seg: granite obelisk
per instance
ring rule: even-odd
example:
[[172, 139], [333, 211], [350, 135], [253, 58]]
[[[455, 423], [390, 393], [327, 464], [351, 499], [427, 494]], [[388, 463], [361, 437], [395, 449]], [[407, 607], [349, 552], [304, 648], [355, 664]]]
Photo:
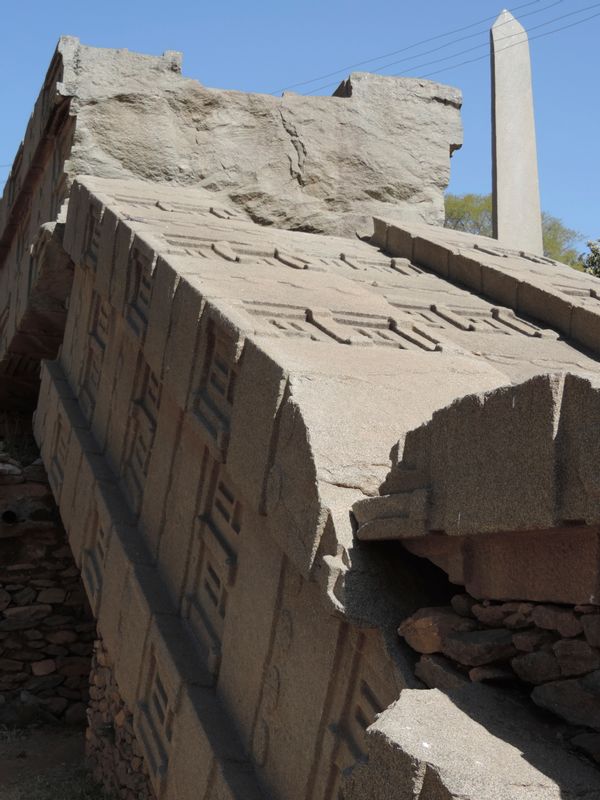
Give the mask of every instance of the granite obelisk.
[[524, 27], [505, 9], [491, 28], [493, 200], [493, 221], [494, 237], [505, 246], [539, 255], [543, 254], [542, 228], [530, 58], [528, 38]]

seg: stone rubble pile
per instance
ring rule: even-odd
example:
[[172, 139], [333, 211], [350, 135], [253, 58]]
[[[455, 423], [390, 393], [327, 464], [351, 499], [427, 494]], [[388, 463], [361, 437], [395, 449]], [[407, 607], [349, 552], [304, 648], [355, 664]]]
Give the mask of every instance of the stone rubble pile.
[[79, 723], [85, 720], [91, 652], [95, 631], [77, 568], [65, 535], [41, 460], [25, 456], [19, 461], [0, 448], [0, 709], [24, 705], [36, 707], [69, 723]]
[[88, 725], [86, 732], [86, 755], [96, 781], [102, 785], [108, 794], [122, 800], [153, 800], [154, 796], [150, 786], [147, 767], [133, 729], [133, 716], [119, 693], [107, 652], [101, 640], [96, 640], [94, 647], [90, 677], [90, 700], [87, 713]]
[[397, 631], [412, 649], [421, 654], [414, 673], [429, 687], [452, 691], [462, 688], [469, 682], [498, 682], [526, 687], [534, 703], [551, 712], [572, 727], [565, 734], [573, 745], [600, 763], [600, 606], [590, 605], [571, 606], [517, 601], [505, 602], [477, 600], [466, 594], [457, 594], [452, 598], [450, 606], [422, 608], [402, 623]]

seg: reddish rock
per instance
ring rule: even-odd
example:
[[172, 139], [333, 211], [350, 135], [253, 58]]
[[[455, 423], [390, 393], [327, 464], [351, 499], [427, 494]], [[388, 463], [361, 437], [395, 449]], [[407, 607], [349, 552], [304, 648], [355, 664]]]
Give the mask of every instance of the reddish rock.
[[561, 670], [557, 659], [553, 653], [540, 651], [536, 652], [532, 652], [517, 656], [511, 660], [511, 665], [518, 677], [522, 680], [532, 684], [539, 684], [559, 678], [561, 674]]
[[538, 605], [533, 610], [532, 617], [534, 624], [541, 629], [557, 631], [561, 636], [566, 638], [579, 635], [583, 630], [582, 623], [572, 610], [558, 606], [548, 605]]
[[62, 645], [72, 643], [77, 641], [77, 636], [75, 632], [71, 630], [59, 630], [57, 631], [48, 632], [45, 637], [49, 642], [58, 645]]
[[471, 681], [476, 683], [485, 682], [491, 682], [513, 680], [515, 679], [515, 674], [509, 667], [501, 666], [479, 666], [471, 668], [468, 674]]
[[419, 679], [431, 689], [435, 688], [441, 691], [446, 692], [463, 688], [468, 684], [467, 678], [463, 673], [459, 672], [453, 664], [447, 659], [439, 655], [422, 655], [415, 668], [415, 673]]
[[399, 633], [413, 649], [422, 654], [430, 654], [442, 651], [444, 638], [449, 633], [455, 631], [472, 631], [478, 626], [474, 620], [464, 618], [457, 614], [449, 607], [422, 608], [402, 623], [398, 629]]
[[443, 653], [461, 664], [468, 666], [478, 666], [508, 659], [515, 655], [516, 650], [512, 642], [512, 632], [502, 629], [459, 632], [451, 632], [443, 637]]
[[513, 634], [513, 643], [518, 650], [526, 652], [533, 652], [544, 648], [548, 648], [556, 639], [556, 635], [549, 631], [545, 631], [536, 629], [531, 629], [517, 632]]
[[567, 676], [581, 675], [600, 668], [600, 653], [592, 648], [586, 641], [578, 640], [560, 640], [553, 646], [553, 650], [559, 663], [562, 675]]
[[56, 672], [57, 667], [55, 659], [44, 659], [46, 660], [39, 661], [32, 664], [31, 667], [33, 675], [38, 676], [44, 676], [49, 675]]

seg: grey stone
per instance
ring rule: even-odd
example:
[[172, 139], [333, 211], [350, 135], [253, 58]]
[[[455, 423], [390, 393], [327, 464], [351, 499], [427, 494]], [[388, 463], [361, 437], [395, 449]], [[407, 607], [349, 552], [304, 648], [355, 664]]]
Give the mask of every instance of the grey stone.
[[367, 734], [369, 745], [368, 758], [346, 774], [343, 786], [344, 800], [415, 800], [419, 798], [435, 800], [582, 800], [595, 800], [600, 794], [600, 777], [594, 765], [587, 765], [557, 742], [554, 730], [542, 724], [525, 706], [506, 697], [506, 693], [479, 685], [470, 685], [468, 689], [447, 695], [437, 690], [404, 690], [397, 702], [380, 715]]
[[563, 676], [571, 676], [584, 674], [600, 668], [600, 653], [589, 645], [586, 641], [568, 639], [556, 642], [553, 646], [553, 650], [560, 666], [560, 669]]
[[554, 654], [546, 652], [541, 651], [537, 652], [532, 652], [517, 656], [511, 660], [511, 666], [519, 678], [529, 683], [538, 684], [554, 680], [561, 676], [561, 669], [558, 661]]
[[494, 236], [504, 245], [539, 255], [543, 254], [542, 228], [537, 159], [537, 152], [531, 79], [531, 67], [527, 35], [524, 29], [509, 11], [504, 10], [491, 28], [492, 76], [493, 196]]
[[597, 670], [583, 677], [549, 682], [535, 688], [532, 693], [532, 698], [538, 705], [551, 711], [568, 722], [575, 725], [582, 725], [600, 730], [600, 671]]

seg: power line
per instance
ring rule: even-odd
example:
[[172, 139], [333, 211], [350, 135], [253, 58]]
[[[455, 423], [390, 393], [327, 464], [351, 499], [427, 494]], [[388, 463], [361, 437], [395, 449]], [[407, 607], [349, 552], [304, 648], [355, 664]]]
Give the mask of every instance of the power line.
[[[597, 13], [583, 19], [544, 33], [539, 34], [530, 38], [529, 41], [533, 41], [568, 29], [577, 26], [595, 18], [600, 17], [600, 12]], [[482, 56], [467, 60], [424, 75], [419, 77], [425, 78], [451, 70], [464, 65], [477, 62], [489, 58], [489, 54], [487, 53]], [[521, 44], [521, 42], [517, 42], [495, 51], [501, 52]]]
[[[423, 63], [410, 65], [406, 67], [403, 74], [419, 69], [443, 62], [480, 49], [483, 47], [488, 48], [488, 43], [486, 42], [449, 55]], [[529, 28], [529, 32], [534, 31], [551, 24], [595, 8], [600, 7], [600, 2], [589, 6], [564, 14]], [[323, 85], [313, 90], [307, 94], [314, 94], [329, 88], [337, 86], [337, 82]], [[463, 63], [471, 63], [488, 57], [488, 52], [485, 55]], [[395, 62], [380, 67], [383, 69], [400, 62]], [[514, 36], [522, 36], [521, 32], [505, 38], [511, 38]], [[530, 41], [540, 37], [535, 37], [528, 37]], [[577, 24], [588, 20], [580, 20]], [[401, 77], [399, 74], [392, 77]], [[427, 77], [425, 74], [419, 77]], [[573, 27], [571, 25], [564, 27]], [[453, 68], [451, 65], [448, 69]]]
[[[269, 94], [277, 95], [287, 90], [296, 88], [310, 84], [347, 71], [368, 64], [378, 61], [434, 41], [459, 33], [461, 33], [472, 28], [496, 19], [496, 16], [492, 16], [477, 21], [470, 24], [414, 43], [397, 50], [386, 53], [379, 56], [351, 64], [326, 74], [307, 80], [286, 86], [281, 89], [269, 92]], [[513, 8], [512, 11], [517, 11], [520, 9], [542, 2], [542, 0], [529, 0], [529, 1]], [[539, 13], [553, 6], [547, 6], [546, 8], [541, 9], [529, 13]], [[530, 14], [520, 15], [524, 17]], [[451, 46], [452, 43], [443, 46]], [[556, 2], [551, 5], [556, 5]]]

